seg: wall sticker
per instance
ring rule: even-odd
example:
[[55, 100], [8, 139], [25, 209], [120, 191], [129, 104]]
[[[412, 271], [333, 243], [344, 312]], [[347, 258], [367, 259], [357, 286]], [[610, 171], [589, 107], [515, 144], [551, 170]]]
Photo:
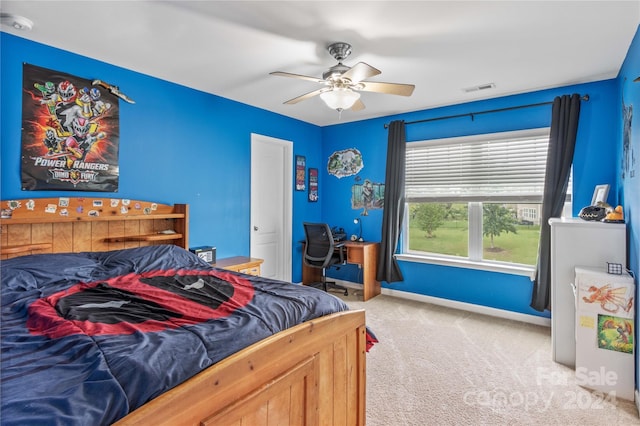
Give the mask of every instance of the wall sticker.
[[361, 171], [364, 165], [360, 151], [354, 148], [334, 152], [329, 158], [327, 167], [328, 173], [337, 177], [340, 178], [354, 175]]

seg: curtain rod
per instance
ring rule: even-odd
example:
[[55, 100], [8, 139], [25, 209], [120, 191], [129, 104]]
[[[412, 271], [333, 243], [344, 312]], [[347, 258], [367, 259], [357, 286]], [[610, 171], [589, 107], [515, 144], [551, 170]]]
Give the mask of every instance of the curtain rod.
[[[470, 116], [473, 122], [475, 115], [476, 115], [513, 110], [540, 106], [552, 104], [553, 101], [518, 106], [482, 111], [439, 117], [426, 119], [407, 122], [404, 124], [406, 125], [448, 119]], [[589, 101], [589, 95], [587, 94], [579, 98], [584, 101]], [[383, 128], [388, 128], [390, 123], [385, 123]]]

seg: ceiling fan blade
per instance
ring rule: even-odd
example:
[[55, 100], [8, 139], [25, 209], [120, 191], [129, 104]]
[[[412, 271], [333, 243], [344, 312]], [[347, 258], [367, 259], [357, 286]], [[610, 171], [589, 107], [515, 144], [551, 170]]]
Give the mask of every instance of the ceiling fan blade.
[[350, 109], [353, 111], [359, 111], [365, 109], [365, 106], [363, 102], [359, 99], [353, 104], [353, 105]]
[[325, 83], [325, 80], [309, 76], [302, 75], [284, 72], [278, 71], [274, 72], [271, 72], [270, 75], [288, 77], [306, 80], [319, 83]]
[[302, 95], [284, 102], [284, 104], [295, 104], [302, 101], [318, 95], [326, 91], [330, 90], [332, 89], [326, 88], [322, 88]]
[[392, 83], [378, 82], [362, 81], [358, 84], [363, 87], [358, 87], [358, 90], [365, 91], [406, 96], [411, 96], [415, 88], [415, 85], [409, 84], [402, 84]]
[[347, 78], [353, 83], [357, 83], [365, 79], [381, 74], [381, 71], [363, 62], [359, 62], [341, 75], [342, 78]]

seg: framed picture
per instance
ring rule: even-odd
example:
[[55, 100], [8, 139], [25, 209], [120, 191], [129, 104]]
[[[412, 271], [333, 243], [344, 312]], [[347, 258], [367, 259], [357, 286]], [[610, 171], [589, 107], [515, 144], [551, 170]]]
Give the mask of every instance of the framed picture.
[[598, 202], [601, 202], [606, 203], [608, 195], [609, 190], [609, 186], [608, 184], [604, 184], [602, 185], [598, 185], [596, 186], [593, 194], [592, 199], [591, 205], [593, 206], [597, 205]]
[[310, 202], [318, 202], [318, 168], [309, 168], [309, 187], [308, 198]]
[[306, 188], [305, 180], [306, 176], [306, 159], [304, 156], [300, 156], [296, 155], [295, 160], [296, 173], [295, 182], [295, 191], [304, 191]]

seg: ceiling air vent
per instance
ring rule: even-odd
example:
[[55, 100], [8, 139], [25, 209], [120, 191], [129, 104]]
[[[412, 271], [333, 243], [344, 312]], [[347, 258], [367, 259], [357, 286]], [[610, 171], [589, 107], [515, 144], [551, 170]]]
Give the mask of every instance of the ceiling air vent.
[[471, 87], [462, 89], [464, 92], [469, 93], [484, 90], [495, 88], [495, 84], [493, 83], [487, 83], [489, 84], [484, 84]]

